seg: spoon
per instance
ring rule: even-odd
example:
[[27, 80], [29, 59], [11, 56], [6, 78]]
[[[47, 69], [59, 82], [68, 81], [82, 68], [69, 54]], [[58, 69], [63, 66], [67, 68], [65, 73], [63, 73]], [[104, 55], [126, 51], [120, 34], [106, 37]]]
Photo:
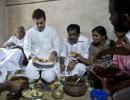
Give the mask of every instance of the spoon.
[[82, 79], [80, 78], [78, 78], [75, 83], [76, 84]]

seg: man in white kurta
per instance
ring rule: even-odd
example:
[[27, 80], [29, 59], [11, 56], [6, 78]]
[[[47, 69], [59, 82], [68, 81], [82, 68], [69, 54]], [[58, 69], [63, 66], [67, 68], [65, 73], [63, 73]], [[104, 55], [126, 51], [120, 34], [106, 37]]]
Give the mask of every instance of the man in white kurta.
[[21, 68], [22, 60], [24, 59], [23, 56], [24, 56], [22, 50], [17, 48], [16, 46], [18, 46], [22, 48], [23, 46], [25, 31], [24, 27], [23, 26], [19, 26], [16, 28], [15, 35], [10, 37], [8, 41], [4, 43], [3, 48], [0, 48], [0, 55], [1, 59], [0, 60], [0, 64], [1, 66], [6, 68], [8, 72], [9, 71], [15, 72], [16, 70], [20, 70]]
[[[87, 59], [88, 59], [89, 54], [88, 50], [89, 51], [88, 49], [90, 45], [90, 42], [88, 38], [84, 36], [80, 35], [80, 29], [79, 25], [75, 24], [70, 24], [68, 27], [68, 31], [67, 29], [69, 36], [68, 34], [68, 38], [65, 38], [64, 43], [60, 57], [61, 56], [62, 58], [60, 59], [64, 58], [64, 59], [63, 63], [61, 60], [60, 64], [61, 68], [63, 64], [65, 67], [63, 71], [62, 68], [57, 69], [59, 68], [57, 68], [56, 72], [57, 72], [59, 76], [75, 76], [73, 75], [83, 76], [83, 75], [86, 71], [86, 65], [82, 64], [84, 63], [78, 62], [78, 60], [76, 58], [72, 57], [71, 52], [75, 52], [77, 54], [81, 54], [79, 55]], [[68, 70], [68, 65], [73, 61], [75, 61], [76, 62], [73, 69], [72, 70]], [[76, 41], [72, 43], [72, 44], [68, 41]], [[72, 63], [70, 67], [72, 66], [73, 67]]]
[[[32, 59], [29, 58], [39, 57], [43, 58], [50, 59], [50, 58], [54, 53], [55, 51], [56, 58], [59, 54], [60, 50], [59, 42], [59, 38], [57, 32], [52, 28], [46, 25], [45, 24], [45, 15], [44, 11], [40, 9], [36, 9], [33, 14], [33, 19], [36, 26], [35, 26], [28, 30], [25, 37], [24, 46], [24, 51], [28, 59], [30, 59], [27, 67], [25, 73], [28, 78], [33, 81], [39, 79], [40, 76], [39, 73], [40, 70], [42, 71], [41, 73], [41, 77], [45, 82], [50, 83], [55, 80], [56, 76], [54, 68], [56, 67], [54, 66], [58, 66], [58, 62], [57, 64], [56, 62], [52, 68], [46, 68], [38, 69], [40, 68], [35, 67], [32, 62]], [[41, 16], [37, 18], [38, 13], [42, 14]]]

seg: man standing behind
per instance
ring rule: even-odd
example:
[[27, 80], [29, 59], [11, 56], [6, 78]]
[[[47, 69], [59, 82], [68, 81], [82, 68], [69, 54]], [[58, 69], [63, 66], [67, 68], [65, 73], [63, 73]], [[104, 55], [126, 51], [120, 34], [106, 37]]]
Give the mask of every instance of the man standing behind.
[[60, 50], [59, 39], [58, 35], [54, 29], [46, 25], [46, 17], [45, 12], [41, 9], [37, 9], [33, 11], [32, 18], [35, 24], [35, 26], [29, 29], [27, 32], [26, 37], [25, 35], [24, 50], [26, 55], [29, 60], [29, 63], [26, 69], [25, 74], [32, 80], [36, 80], [40, 77], [39, 74], [39, 70], [42, 70], [41, 75], [41, 77], [45, 82], [50, 83], [55, 80], [56, 75], [55, 74], [54, 67], [58, 65], [56, 62], [53, 68], [48, 68], [39, 69], [34, 66], [32, 62], [32, 58], [35, 58], [40, 57], [48, 59], [50, 61], [56, 61], [59, 55]]

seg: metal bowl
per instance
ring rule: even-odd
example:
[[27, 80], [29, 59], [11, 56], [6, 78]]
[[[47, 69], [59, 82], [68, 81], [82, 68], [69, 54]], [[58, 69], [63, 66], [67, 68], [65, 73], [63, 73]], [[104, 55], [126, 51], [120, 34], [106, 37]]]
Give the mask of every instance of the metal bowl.
[[45, 68], [52, 68], [54, 65], [54, 63], [43, 63], [33, 62], [33, 65], [38, 68], [40, 69]]
[[64, 91], [62, 90], [54, 90], [52, 93], [53, 98], [58, 99], [62, 99], [64, 96]]
[[34, 59], [32, 59], [33, 65], [38, 68], [40, 69], [45, 68], [52, 68], [54, 66], [54, 62], [51, 62], [47, 60], [45, 61], [41, 61]]

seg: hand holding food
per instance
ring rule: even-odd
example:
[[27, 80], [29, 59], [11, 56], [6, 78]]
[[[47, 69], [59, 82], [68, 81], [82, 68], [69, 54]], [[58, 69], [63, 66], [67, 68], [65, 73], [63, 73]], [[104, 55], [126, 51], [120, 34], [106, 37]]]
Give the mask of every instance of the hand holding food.
[[70, 56], [74, 57], [75, 59], [77, 55], [78, 54], [74, 51], [71, 51], [70, 54]]

